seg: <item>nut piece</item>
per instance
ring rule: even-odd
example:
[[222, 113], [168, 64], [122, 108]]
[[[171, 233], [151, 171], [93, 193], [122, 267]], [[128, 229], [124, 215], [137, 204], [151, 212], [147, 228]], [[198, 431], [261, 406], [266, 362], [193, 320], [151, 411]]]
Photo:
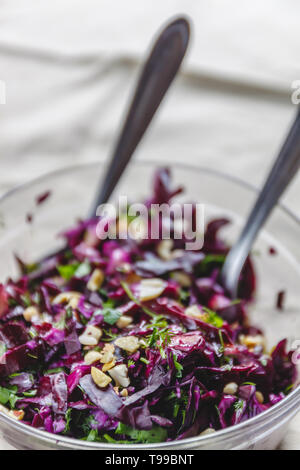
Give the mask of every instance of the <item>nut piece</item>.
[[139, 342], [138, 338], [134, 336], [123, 336], [125, 337], [121, 337], [114, 341], [115, 345], [126, 351], [130, 353], [132, 353], [136, 352], [139, 348], [140, 345]]
[[38, 309], [34, 306], [30, 306], [26, 308], [23, 313], [23, 316], [26, 321], [30, 322], [34, 319], [38, 319], [40, 317], [40, 313]]
[[85, 364], [90, 365], [94, 363], [99, 361], [100, 360], [102, 356], [100, 352], [95, 351], [91, 350], [93, 351], [90, 351], [85, 355], [84, 360]]
[[174, 244], [173, 240], [169, 239], [168, 239], [160, 241], [157, 247], [157, 252], [160, 258], [163, 260], [167, 261], [172, 259], [172, 249]]
[[118, 320], [116, 323], [116, 326], [121, 329], [125, 328], [131, 324], [133, 320], [132, 317], [126, 315], [122, 315]]
[[98, 387], [103, 388], [107, 386], [112, 380], [111, 378], [102, 372], [102, 371], [95, 367], [92, 367], [91, 370], [91, 375], [94, 382]]
[[148, 301], [156, 298], [160, 296], [166, 288], [167, 284], [166, 282], [159, 278], [152, 278], [150, 279], [144, 279], [140, 282], [139, 291], [139, 299], [142, 301]]
[[98, 343], [102, 335], [102, 330], [99, 328], [92, 325], [88, 325], [83, 333], [79, 338], [80, 343], [87, 346], [96, 346]]
[[81, 293], [74, 291], [69, 291], [67, 292], [63, 292], [57, 295], [53, 300], [53, 304], [56, 304], [67, 303], [67, 307], [77, 308], [80, 298], [82, 295]]
[[102, 368], [102, 371], [105, 372], [111, 369], [115, 366], [115, 360], [113, 359], [112, 361], [104, 364]]
[[264, 402], [264, 398], [263, 394], [259, 391], [256, 391], [256, 397], [257, 401], [261, 404]]
[[231, 382], [227, 384], [226, 385], [223, 390], [224, 395], [225, 394], [234, 395], [237, 393], [238, 389], [238, 385], [235, 382]]
[[104, 275], [103, 271], [99, 269], [95, 269], [92, 274], [87, 284], [87, 288], [91, 291], [96, 291], [102, 286], [104, 279]]
[[177, 282], [183, 287], [189, 287], [193, 284], [189, 275], [181, 271], [174, 271], [172, 275], [172, 279], [173, 279]]
[[101, 353], [101, 357], [100, 362], [104, 364], [109, 363], [111, 363], [114, 359], [114, 354], [115, 348], [113, 344], [106, 344], [102, 350]]
[[205, 314], [203, 314], [197, 305], [193, 305], [188, 307], [185, 309], [185, 314], [189, 316], [197, 318], [202, 319]]
[[212, 428], [208, 428], [206, 429], [198, 435], [201, 435], [199, 436], [208, 435], [216, 432], [215, 429]]
[[120, 393], [121, 396], [124, 397], [128, 397], [128, 391], [125, 387]]
[[113, 379], [115, 382], [116, 386], [128, 387], [130, 383], [130, 381], [128, 377], [128, 370], [125, 364], [121, 364], [116, 366], [109, 370], [109, 374]]
[[239, 338], [239, 342], [244, 345], [248, 348], [250, 349], [254, 349], [257, 346], [261, 346], [265, 351], [266, 345], [266, 341], [264, 336], [260, 335], [250, 336], [252, 335], [240, 335]]
[[17, 420], [21, 420], [24, 418], [24, 414], [25, 414], [23, 410], [10, 410], [4, 406], [0, 404], [0, 412], [2, 412], [8, 416], [9, 416]]

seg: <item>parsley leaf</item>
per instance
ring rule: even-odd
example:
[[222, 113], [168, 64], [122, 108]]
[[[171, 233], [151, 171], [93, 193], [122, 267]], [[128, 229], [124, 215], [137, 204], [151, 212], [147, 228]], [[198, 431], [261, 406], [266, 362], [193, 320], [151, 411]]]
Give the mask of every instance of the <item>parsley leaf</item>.
[[23, 394], [25, 397], [32, 397], [36, 396], [37, 392], [37, 390], [28, 390], [30, 391], [24, 391]]
[[81, 278], [85, 276], [90, 274], [91, 272], [91, 266], [89, 262], [87, 261], [85, 261], [80, 264], [79, 265], [76, 270], [74, 274], [76, 277]]
[[10, 393], [11, 392], [7, 389], [6, 388], [0, 387], [0, 403], [4, 405], [9, 401]]
[[11, 408], [15, 408], [16, 401], [20, 399], [21, 398], [16, 395], [17, 389], [17, 388], [18, 387], [14, 386], [9, 388], [1, 387], [0, 388], [0, 402], [2, 405], [6, 405], [8, 403], [10, 404]]
[[105, 308], [101, 313], [103, 314], [104, 320], [107, 323], [111, 325], [114, 325], [118, 320], [121, 317], [122, 313], [120, 310], [111, 308]]
[[103, 337], [101, 339], [102, 342], [111, 342], [115, 340], [118, 336], [119, 335], [114, 333], [110, 330], [112, 329], [107, 330], [103, 329], [103, 332], [106, 337], [107, 335], [107, 338]]
[[63, 432], [65, 434], [69, 432], [70, 430], [71, 419], [72, 408], [69, 408], [66, 413], [65, 416], [66, 423], [65, 428]]
[[165, 441], [167, 437], [167, 433], [166, 429], [158, 426], [153, 426], [152, 430], [141, 430], [135, 429], [120, 422], [115, 432], [117, 434], [123, 434], [131, 438], [134, 442], [139, 443], [156, 443]]
[[73, 277], [75, 273], [78, 268], [80, 263], [76, 262], [68, 265], [61, 265], [57, 266], [57, 269], [61, 277], [68, 281]]
[[54, 374], [61, 372], [65, 372], [64, 368], [62, 367], [58, 367], [56, 368], [50, 369], [44, 372], [44, 375], [50, 375], [56, 373]]
[[90, 442], [100, 441], [99, 440], [98, 430], [96, 429], [92, 429], [89, 433], [89, 434], [83, 439]]
[[21, 295], [20, 297], [22, 301], [23, 302], [25, 307], [27, 307], [31, 306], [31, 299], [29, 294], [23, 294], [25, 295]]
[[177, 360], [177, 356], [173, 353], [173, 359], [175, 368], [177, 372], [176, 373], [176, 377], [180, 378], [182, 377], [182, 373], [183, 367]]
[[217, 328], [221, 328], [223, 325], [223, 320], [217, 313], [210, 309], [206, 307], [203, 307], [203, 311], [204, 310], [206, 314], [203, 318], [204, 321], [216, 327]]
[[239, 400], [235, 402], [233, 406], [234, 406], [235, 411], [237, 412], [242, 410], [244, 405], [244, 400], [240, 399]]
[[81, 278], [91, 273], [91, 266], [89, 262], [87, 261], [81, 262], [83, 263], [75, 262], [70, 264], [64, 265], [59, 265], [57, 268], [61, 277], [68, 281], [74, 276]]

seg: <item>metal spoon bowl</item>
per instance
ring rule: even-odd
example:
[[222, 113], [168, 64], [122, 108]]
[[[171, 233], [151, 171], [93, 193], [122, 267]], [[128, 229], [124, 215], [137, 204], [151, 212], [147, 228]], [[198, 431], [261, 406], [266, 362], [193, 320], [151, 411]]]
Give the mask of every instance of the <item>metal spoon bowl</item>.
[[223, 285], [232, 298], [237, 297], [238, 283], [241, 271], [253, 245], [258, 233], [270, 215], [274, 207], [283, 193], [297, 173], [300, 163], [300, 112], [298, 108], [298, 112], [286, 139], [276, 160], [270, 172], [255, 204], [251, 211], [246, 223], [236, 244], [232, 247], [227, 256], [221, 272], [221, 280]]
[[99, 205], [107, 202], [117, 183], [120, 178], [151, 121], [162, 100], [174, 79], [178, 71], [187, 49], [190, 35], [190, 29], [188, 21], [184, 18], [178, 18], [167, 25], [163, 30], [156, 41], [144, 65], [126, 118], [112, 154], [109, 166], [103, 179], [100, 183], [91, 211], [90, 216], [92, 217], [96, 215], [96, 210]]

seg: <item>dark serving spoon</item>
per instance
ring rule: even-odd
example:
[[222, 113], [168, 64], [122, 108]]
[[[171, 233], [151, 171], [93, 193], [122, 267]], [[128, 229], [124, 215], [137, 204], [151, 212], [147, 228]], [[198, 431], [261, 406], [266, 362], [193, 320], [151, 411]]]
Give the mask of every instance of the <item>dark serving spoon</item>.
[[162, 100], [176, 75], [186, 52], [189, 41], [190, 33], [190, 29], [188, 21], [183, 18], [178, 18], [167, 25], [163, 30], [156, 41], [146, 62], [143, 68], [125, 121], [113, 151], [108, 168], [100, 184], [90, 212], [90, 217], [94, 217], [98, 206], [107, 202], [145, 132]]
[[221, 274], [221, 282], [233, 299], [237, 296], [238, 283], [241, 271], [258, 233], [268, 218], [274, 207], [283, 193], [297, 173], [300, 163], [300, 110], [299, 108], [296, 117], [278, 156], [270, 172], [254, 206], [251, 211], [247, 221], [236, 244], [231, 248], [225, 260]]
[[[89, 214], [89, 218], [95, 218], [98, 206], [107, 202], [131, 158], [135, 150], [151, 121], [162, 100], [175, 77], [178, 71], [186, 52], [188, 46], [190, 35], [190, 28], [189, 23], [185, 18], [181, 17], [169, 23], [162, 31], [159, 35], [144, 65], [136, 87], [135, 92], [124, 123], [119, 136], [116, 142], [108, 168], [99, 184], [95, 198]], [[43, 261], [48, 258], [51, 263], [51, 258], [64, 252], [65, 247], [42, 258], [39, 262]]]

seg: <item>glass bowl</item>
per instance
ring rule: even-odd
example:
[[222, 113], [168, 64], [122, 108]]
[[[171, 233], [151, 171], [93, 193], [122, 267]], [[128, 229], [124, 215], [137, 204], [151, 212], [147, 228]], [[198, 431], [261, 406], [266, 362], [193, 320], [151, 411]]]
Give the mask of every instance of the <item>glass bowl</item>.
[[[73, 225], [77, 218], [87, 216], [98, 183], [104, 171], [103, 164], [94, 163], [56, 171], [13, 190], [0, 199], [0, 282], [18, 274], [14, 253], [27, 262], [33, 262], [61, 247], [63, 242], [56, 235], [67, 227]], [[291, 344], [300, 338], [299, 292], [300, 274], [299, 262], [300, 256], [300, 221], [284, 207], [279, 205], [274, 211], [265, 228], [260, 234], [252, 252], [258, 279], [256, 298], [250, 313], [252, 323], [261, 326], [264, 330], [270, 347], [285, 336]], [[212, 434], [171, 442], [156, 444], [123, 445], [94, 443], [51, 434], [31, 427], [0, 413], [0, 432], [9, 443], [19, 449], [127, 449], [157, 449], [162, 450], [183, 449], [273, 449], [277, 447], [285, 432], [289, 422], [300, 408], [300, 386], [279, 403], [263, 413], [240, 424]], [[223, 229], [223, 235], [229, 243], [234, 241], [257, 194], [257, 190], [244, 182], [214, 171], [202, 168], [176, 164], [172, 168], [174, 182], [184, 185], [186, 189], [183, 200], [204, 203], [206, 221], [214, 217], [229, 217], [232, 221], [231, 225]], [[114, 196], [125, 195], [132, 201], [140, 201], [150, 194], [152, 177], [156, 164], [152, 162], [132, 164], [125, 173]], [[280, 311], [276, 309], [277, 292], [286, 290], [285, 309]], [[49, 190], [52, 195], [41, 205], [36, 205], [36, 197]], [[270, 247], [275, 248], [276, 254], [270, 255]], [[27, 221], [29, 213], [32, 218], [31, 224]]]

